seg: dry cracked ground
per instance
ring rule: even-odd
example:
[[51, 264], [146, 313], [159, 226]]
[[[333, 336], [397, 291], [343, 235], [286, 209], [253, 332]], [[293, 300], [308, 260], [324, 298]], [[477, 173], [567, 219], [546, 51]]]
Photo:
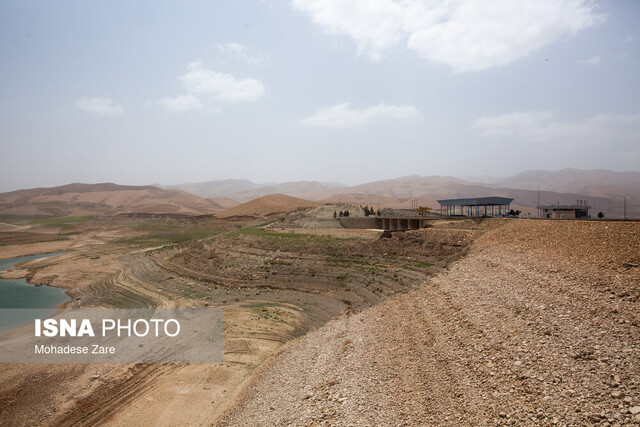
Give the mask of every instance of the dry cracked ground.
[[[354, 314], [345, 314], [289, 345], [272, 363], [263, 368], [237, 406], [227, 413], [222, 425], [638, 425], [640, 419], [640, 223], [515, 220], [491, 220], [483, 223], [468, 256], [452, 265], [446, 272], [426, 280], [420, 288]], [[430, 233], [432, 229], [405, 234]]]

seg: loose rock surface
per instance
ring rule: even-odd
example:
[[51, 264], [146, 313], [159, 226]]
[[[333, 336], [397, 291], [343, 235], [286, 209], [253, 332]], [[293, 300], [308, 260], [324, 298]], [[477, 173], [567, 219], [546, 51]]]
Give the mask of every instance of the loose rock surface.
[[442, 274], [427, 279], [418, 290], [399, 295], [356, 314], [347, 313], [292, 343], [257, 375], [255, 382], [221, 423], [229, 425], [634, 425], [640, 422], [640, 268], [628, 267], [640, 263], [640, 223], [580, 221], [486, 220], [468, 255]]

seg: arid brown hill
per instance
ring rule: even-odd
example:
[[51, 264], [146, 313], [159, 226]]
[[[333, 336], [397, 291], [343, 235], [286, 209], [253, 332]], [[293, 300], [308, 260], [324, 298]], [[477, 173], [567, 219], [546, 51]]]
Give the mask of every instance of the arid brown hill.
[[[400, 178], [374, 182], [322, 192], [301, 194], [300, 197], [312, 200], [343, 200], [348, 201], [357, 194], [357, 204], [371, 204], [375, 206], [395, 208], [410, 208], [410, 199], [415, 199], [421, 205], [438, 209], [437, 199], [482, 197], [489, 195], [516, 199], [512, 207], [520, 210], [525, 214], [537, 215], [538, 189], [517, 188], [516, 184], [503, 183], [496, 185], [471, 183], [451, 177], [430, 176], [432, 177], [409, 176]], [[582, 171], [586, 185], [580, 186], [575, 181], [579, 181], [579, 177], [566, 181], [572, 185], [552, 185], [540, 187], [540, 201], [542, 205], [555, 204], [573, 204], [579, 199], [586, 199], [592, 208], [591, 212], [594, 217], [600, 210], [609, 218], [622, 217], [623, 212], [622, 194], [627, 196], [627, 217], [632, 218], [640, 217], [640, 190], [628, 184], [629, 180], [623, 180], [622, 177], [633, 177], [633, 173], [622, 173], [610, 172], [612, 179], [606, 178], [607, 174], [600, 175], [601, 185], [594, 184], [594, 179], [588, 177], [590, 171]], [[380, 196], [396, 199], [395, 203], [389, 199], [381, 201]]]
[[322, 183], [315, 181], [303, 181], [265, 184], [257, 184], [247, 180], [229, 179], [220, 180], [196, 183], [188, 183], [161, 187], [168, 189], [178, 189], [202, 197], [210, 198], [223, 197], [228, 197], [241, 202], [249, 201], [262, 196], [273, 194], [284, 194], [292, 196], [299, 196], [304, 193], [324, 191], [336, 188], [344, 187], [344, 185], [337, 183]]
[[300, 209], [319, 206], [319, 203], [280, 194], [272, 194], [255, 199], [219, 213], [216, 215], [220, 218], [241, 217], [262, 217], [275, 214], [289, 212]]
[[233, 199], [226, 197], [213, 197], [208, 199], [224, 208], [225, 209], [229, 209], [237, 206], [241, 203]]
[[584, 170], [568, 168], [558, 171], [526, 171], [501, 180], [497, 184], [509, 188], [535, 190], [542, 190], [566, 193], [579, 193], [588, 196], [596, 196], [607, 197], [618, 193], [625, 194], [629, 197], [640, 195], [640, 172], [617, 172], [597, 169], [591, 170]]
[[501, 179], [492, 179], [493, 184], [460, 179], [447, 176], [409, 176], [350, 186], [334, 183], [306, 181], [265, 184], [256, 184], [246, 180], [224, 180], [177, 185], [163, 188], [176, 188], [203, 197], [223, 196], [243, 202], [268, 194], [282, 194], [314, 201], [341, 203], [352, 203], [358, 205], [373, 205], [377, 208], [409, 208], [415, 199], [420, 205], [438, 208], [437, 199], [479, 197], [491, 195], [514, 198], [515, 202], [511, 207], [536, 216], [539, 189], [541, 204], [571, 204], [578, 200], [586, 199], [592, 207], [592, 216], [601, 210], [608, 218], [623, 217], [622, 195], [627, 197], [627, 216], [633, 218], [640, 217], [640, 172], [616, 172], [604, 170], [589, 170], [565, 169], [560, 171], [526, 171], [514, 176]]
[[151, 186], [126, 186], [109, 183], [93, 184], [80, 184], [76, 183], [58, 187], [21, 190], [5, 193], [0, 193], [0, 214], [19, 216], [49, 216], [82, 215], [109, 215], [123, 213], [153, 213], [202, 214], [209, 214], [223, 209], [223, 207], [213, 201], [201, 198], [179, 190], [166, 190]]

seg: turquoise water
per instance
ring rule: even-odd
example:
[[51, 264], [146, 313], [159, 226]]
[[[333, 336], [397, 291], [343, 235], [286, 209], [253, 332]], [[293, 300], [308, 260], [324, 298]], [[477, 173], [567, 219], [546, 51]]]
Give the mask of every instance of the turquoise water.
[[[47, 286], [35, 286], [27, 282], [25, 278], [8, 280], [0, 279], [0, 329], [3, 329], [19, 325], [28, 323], [37, 317], [47, 317], [55, 313], [58, 306], [66, 301], [70, 299], [65, 293], [64, 289]], [[35, 259], [58, 255], [61, 253], [55, 253], [0, 260], [0, 271], [7, 270], [17, 263]], [[40, 309], [38, 310], [24, 310], [24, 315], [20, 315], [20, 311], [16, 310], [6, 311], [1, 310], [9, 308], [23, 308]]]

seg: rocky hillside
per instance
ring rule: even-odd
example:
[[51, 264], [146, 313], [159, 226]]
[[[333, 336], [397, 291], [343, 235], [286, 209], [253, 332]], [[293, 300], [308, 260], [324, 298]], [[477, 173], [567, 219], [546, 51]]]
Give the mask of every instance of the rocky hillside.
[[[461, 239], [477, 237], [469, 255], [435, 278], [426, 278], [421, 289], [396, 296], [379, 305], [355, 314], [346, 311], [342, 316], [293, 343], [263, 371], [235, 409], [229, 413], [222, 425], [445, 425], [458, 426], [497, 425], [635, 425], [640, 422], [640, 384], [638, 377], [640, 334], [640, 316], [639, 223], [514, 220], [495, 220], [473, 224], [465, 231], [458, 222], [450, 231]], [[403, 238], [412, 240], [436, 232], [437, 228], [404, 233]]]
[[45, 216], [50, 217], [72, 215], [109, 215], [123, 213], [165, 213], [198, 215], [211, 213], [224, 209], [221, 205], [211, 200], [204, 199], [179, 190], [166, 190], [151, 186], [126, 186], [109, 183], [95, 184], [80, 184], [76, 183], [58, 187], [21, 190], [5, 193], [0, 193], [0, 215], [13, 216]]
[[274, 194], [263, 196], [224, 211], [216, 215], [220, 218], [241, 217], [262, 217], [280, 213], [288, 212], [300, 209], [315, 207], [320, 205], [319, 203], [280, 194]]

